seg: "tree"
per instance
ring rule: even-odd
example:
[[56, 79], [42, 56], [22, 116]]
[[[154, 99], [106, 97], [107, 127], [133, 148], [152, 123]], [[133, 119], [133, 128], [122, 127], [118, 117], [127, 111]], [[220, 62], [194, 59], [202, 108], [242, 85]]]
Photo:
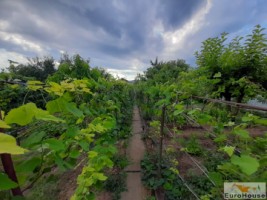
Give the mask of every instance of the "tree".
[[46, 56], [42, 58], [37, 57], [33, 58], [28, 58], [28, 64], [24, 65], [25, 64], [20, 64], [16, 66], [12, 63], [10, 64], [9, 71], [15, 75], [15, 76], [19, 76], [20, 78], [27, 77], [31, 77], [38, 80], [43, 81], [45, 81], [48, 76], [53, 74], [56, 70], [55, 71], [55, 66], [53, 57], [50, 57]]
[[237, 37], [233, 39], [227, 44], [224, 43], [227, 39], [227, 34], [223, 33], [220, 37], [210, 38], [206, 40], [202, 43], [201, 52], [196, 52], [197, 64], [205, 75], [210, 79], [220, 79], [212, 87], [213, 95], [223, 97], [228, 101], [229, 101], [235, 98], [237, 102], [243, 102], [244, 97], [253, 98], [261, 91], [266, 90], [267, 74], [267, 63], [266, 48], [267, 50], [266, 35], [262, 32], [265, 30], [258, 25], [257, 24], [251, 34], [247, 35], [244, 43], [243, 41], [244, 37]]
[[189, 71], [187, 70], [191, 67], [187, 64], [186, 64], [185, 60], [180, 59], [168, 61], [166, 62], [161, 61], [159, 63], [157, 57], [154, 63], [152, 60], [151, 63], [152, 67], [148, 68], [146, 71], [144, 76], [146, 79], [156, 83], [165, 83], [169, 81], [171, 82], [177, 79], [180, 73], [184, 71]]
[[89, 78], [90, 76], [90, 71], [89, 60], [84, 60], [81, 56], [77, 54], [72, 57], [71, 57], [67, 54], [63, 54], [62, 58], [61, 56], [60, 64], [57, 71], [53, 76], [49, 78], [50, 81], [59, 82], [67, 78], [74, 78], [81, 79], [85, 77]]

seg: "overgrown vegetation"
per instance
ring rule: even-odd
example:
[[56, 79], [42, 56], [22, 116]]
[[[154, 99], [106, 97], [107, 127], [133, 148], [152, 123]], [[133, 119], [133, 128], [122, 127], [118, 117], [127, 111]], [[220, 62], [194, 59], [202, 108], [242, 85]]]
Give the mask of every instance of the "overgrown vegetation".
[[[0, 153], [7, 153], [15, 155], [15, 167], [19, 181], [19, 185], [12, 181], [1, 171], [1, 182], [5, 179], [5, 184], [1, 189], [7, 190], [19, 186], [23, 189], [29, 190], [34, 186], [33, 193], [27, 192], [27, 198], [33, 196], [37, 198], [36, 191], [39, 199], [45, 199], [44, 193], [50, 186], [46, 179], [41, 179], [45, 174], [60, 170], [64, 171], [73, 169], [82, 162], [84, 166], [81, 173], [77, 178], [77, 187], [71, 199], [93, 199], [96, 192], [104, 188], [109, 188], [115, 199], [119, 198], [120, 194], [125, 188], [125, 175], [122, 171], [127, 163], [124, 159], [118, 160], [116, 143], [122, 140], [126, 141], [131, 134], [130, 126], [132, 111], [132, 97], [131, 86], [123, 80], [117, 80], [102, 70], [90, 68], [89, 62], [77, 55], [71, 58], [67, 56], [62, 60], [58, 70], [43, 83], [37, 75], [33, 73], [37, 80], [24, 82], [26, 79], [7, 81], [3, 80], [3, 87], [12, 89], [19, 88], [26, 96], [16, 99], [17, 92], [4, 102], [2, 107], [6, 113], [2, 113], [1, 128], [7, 129], [12, 126], [14, 130], [22, 129], [19, 133], [14, 132], [21, 146], [17, 145], [14, 137], [1, 132], [0, 139]], [[22, 73], [22, 67], [18, 66], [9, 75], [28, 75]], [[34, 95], [35, 99], [28, 98], [32, 91], [41, 95]], [[55, 196], [60, 188], [53, 187]], [[22, 106], [11, 104], [14, 100]], [[110, 170], [116, 171], [109, 177]], [[16, 85], [9, 86], [9, 81]], [[37, 104], [42, 101], [42, 106]], [[46, 186], [41, 188], [40, 184]], [[119, 180], [119, 184], [114, 182]]]
[[[223, 187], [223, 182], [239, 181], [260, 182], [267, 180], [265, 158], [267, 153], [263, 150], [266, 143], [267, 124], [266, 113], [249, 112], [221, 103], [214, 103], [201, 100], [196, 97], [207, 98], [212, 98], [240, 103], [245, 103], [252, 99], [258, 99], [266, 102], [267, 60], [267, 54], [266, 50], [267, 44], [266, 36], [262, 27], [257, 24], [251, 34], [244, 37], [237, 37], [229, 41], [225, 32], [220, 37], [210, 38], [203, 42], [200, 50], [196, 54], [198, 67], [194, 69], [174, 62], [160, 62], [156, 59], [143, 75], [139, 75], [136, 80], [135, 86], [137, 94], [137, 101], [145, 120], [149, 126], [147, 135], [143, 138], [147, 140], [152, 139], [156, 145], [149, 152], [159, 152], [156, 156], [149, 154], [144, 160], [142, 165], [145, 172], [143, 177], [147, 187], [154, 190], [161, 190], [165, 195], [165, 199], [169, 199], [185, 197], [185, 193], [179, 193], [163, 186], [167, 181], [163, 178], [170, 167], [161, 166], [162, 171], [158, 173], [158, 166], [162, 162], [159, 158], [160, 154], [166, 158], [171, 154], [165, 148], [174, 147], [179, 164], [175, 169], [182, 169], [182, 173], [176, 179], [180, 180], [179, 188], [187, 188], [187, 184], [192, 188], [191, 194], [195, 193], [200, 199], [222, 199]], [[157, 148], [163, 138], [163, 149]], [[170, 165], [170, 160], [164, 160], [164, 164]], [[197, 175], [191, 175], [192, 171], [198, 171]], [[160, 129], [163, 121], [164, 129]], [[179, 157], [184, 159], [179, 162]], [[184, 178], [184, 182], [180, 178]]]
[[[225, 33], [218, 37], [208, 39], [203, 42], [200, 51], [196, 52], [197, 68], [192, 68], [182, 59], [170, 61], [151, 61], [151, 66], [142, 75], [138, 75], [133, 85], [122, 79], [116, 79], [102, 69], [89, 67], [90, 62], [78, 55], [73, 56], [63, 55], [56, 71], [53, 58], [34, 58], [26, 65], [11, 64], [8, 72], [0, 72], [0, 108], [6, 112], [1, 112], [0, 130], [9, 134], [0, 133], [0, 153], [12, 154], [18, 179], [18, 183], [11, 180], [0, 167], [0, 194], [4, 199], [11, 199], [11, 189], [20, 187], [26, 191], [26, 197], [30, 199], [47, 199], [44, 195], [50, 189], [50, 195], [57, 195], [59, 189], [51, 186], [61, 177], [53, 176], [54, 172], [71, 171], [82, 164], [82, 171], [77, 178], [77, 186], [71, 198], [72, 200], [93, 199], [102, 191], [112, 192], [112, 199], [120, 199], [120, 193], [126, 190], [124, 168], [129, 164], [122, 151], [131, 133], [132, 108], [134, 96], [148, 127], [143, 138], [152, 144], [141, 164], [143, 176], [142, 180], [147, 188], [165, 195], [165, 199], [195, 199], [195, 195], [201, 200], [222, 199], [223, 183], [232, 181], [249, 182], [264, 182], [267, 178], [266, 168], [267, 116], [264, 112], [258, 113], [248, 110], [242, 110], [240, 106], [236, 107], [207, 101], [208, 98], [246, 104], [252, 98], [266, 103], [267, 87], [267, 40], [263, 28], [257, 24], [250, 35], [237, 37], [229, 41]], [[147, 198], [153, 199], [153, 195]], [[48, 174], [52, 175], [45, 179]]]

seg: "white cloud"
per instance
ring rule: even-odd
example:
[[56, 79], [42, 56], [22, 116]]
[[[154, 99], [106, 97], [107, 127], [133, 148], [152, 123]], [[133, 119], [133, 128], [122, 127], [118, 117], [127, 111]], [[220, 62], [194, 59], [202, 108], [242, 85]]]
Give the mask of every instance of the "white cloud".
[[20, 35], [18, 34], [14, 34], [2, 31], [0, 31], [0, 39], [7, 42], [20, 46], [24, 51], [30, 51], [39, 53], [43, 53], [45, 52], [43, 48], [39, 45], [33, 42], [27, 40]]
[[9, 52], [4, 49], [1, 48], [0, 51], [0, 69], [7, 69], [5, 68], [9, 67], [9, 63], [8, 60], [12, 60], [23, 64], [27, 62], [27, 58], [22, 55], [18, 53], [14, 52]]
[[121, 70], [115, 69], [106, 69], [107, 71], [108, 72], [114, 76], [115, 77], [124, 78], [128, 80], [134, 80], [136, 76], [138, 73], [142, 73], [142, 71], [134, 70], [127, 70], [129, 69], [124, 70], [120, 69]]

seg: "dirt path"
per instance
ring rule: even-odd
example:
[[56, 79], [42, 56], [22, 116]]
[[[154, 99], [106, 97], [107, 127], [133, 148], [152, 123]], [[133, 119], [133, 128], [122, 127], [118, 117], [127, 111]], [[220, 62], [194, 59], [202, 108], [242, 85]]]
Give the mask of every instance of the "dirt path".
[[124, 200], [141, 200], [145, 199], [146, 195], [146, 193], [145, 189], [142, 184], [141, 179], [141, 169], [140, 162], [142, 159], [144, 155], [145, 151], [145, 147], [143, 142], [141, 138], [142, 129], [142, 125], [138, 108], [134, 106], [134, 112], [132, 125], [133, 135], [130, 141], [129, 145], [127, 149], [127, 155], [129, 156], [130, 164], [126, 169], [127, 173], [127, 187], [128, 191], [122, 193], [121, 199]]

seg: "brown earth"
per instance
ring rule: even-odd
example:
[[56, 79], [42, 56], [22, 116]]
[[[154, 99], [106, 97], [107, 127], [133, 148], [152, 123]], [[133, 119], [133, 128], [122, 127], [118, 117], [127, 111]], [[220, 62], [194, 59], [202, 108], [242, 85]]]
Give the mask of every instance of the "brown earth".
[[141, 181], [141, 168], [140, 163], [144, 155], [145, 151], [145, 146], [141, 138], [142, 130], [142, 125], [138, 108], [136, 107], [135, 106], [134, 111], [132, 126], [133, 135], [130, 140], [129, 145], [127, 149], [127, 155], [129, 156], [130, 164], [126, 169], [127, 175], [127, 191], [122, 193], [122, 200], [142, 200], [146, 198], [146, 191]]
[[82, 156], [82, 157], [80, 160], [81, 162], [79, 166], [72, 170], [70, 170], [62, 174], [58, 184], [59, 191], [60, 191], [57, 198], [59, 200], [69, 200], [74, 193], [77, 186], [77, 178], [81, 173], [83, 168], [86, 161], [86, 159], [82, 160], [83, 157], [84, 159], [84, 156]]

